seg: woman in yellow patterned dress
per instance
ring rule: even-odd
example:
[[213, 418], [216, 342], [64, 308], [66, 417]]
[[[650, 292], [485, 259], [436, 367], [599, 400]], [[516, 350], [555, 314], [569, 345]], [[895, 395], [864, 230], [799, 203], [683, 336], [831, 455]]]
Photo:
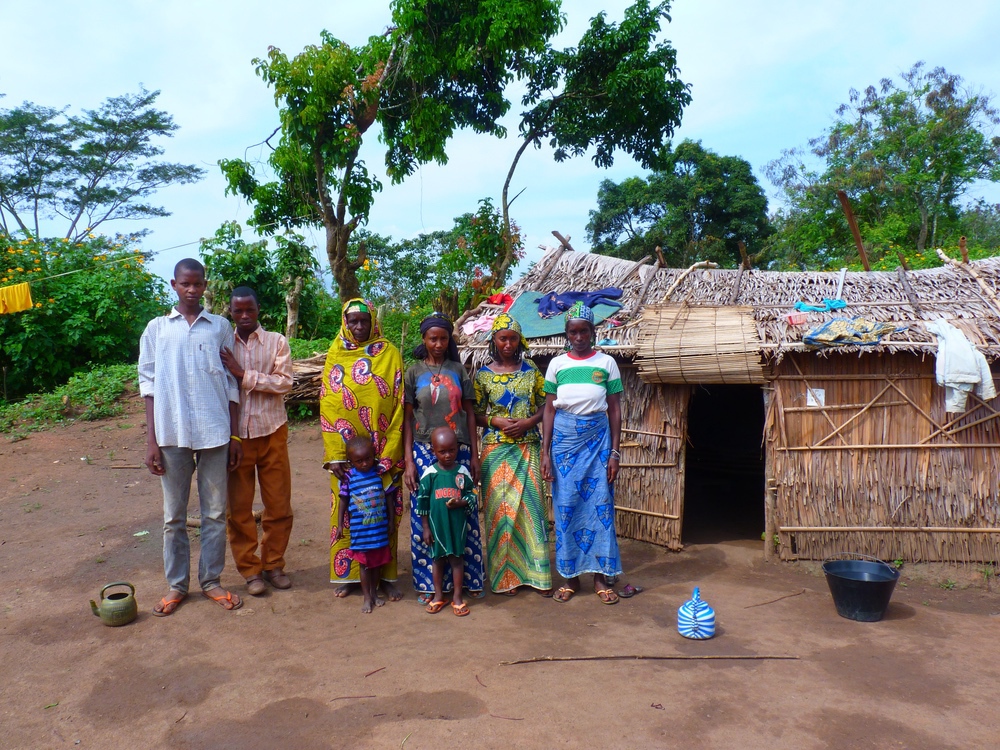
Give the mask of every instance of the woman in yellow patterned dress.
[[[402, 514], [401, 480], [403, 468], [403, 363], [399, 350], [382, 336], [374, 305], [362, 299], [353, 299], [344, 304], [341, 331], [329, 347], [320, 389], [320, 419], [324, 445], [324, 465], [331, 473], [332, 504], [331, 515], [331, 540], [341, 517], [339, 510], [339, 483], [347, 468], [346, 442], [356, 435], [371, 437], [387, 498], [392, 500], [397, 519], [390, 537], [391, 562], [381, 568], [381, 590], [391, 602], [403, 596], [394, 583], [397, 579], [397, 546], [399, 519]], [[346, 528], [331, 545], [331, 582], [341, 584], [334, 592], [338, 598], [349, 594], [353, 584], [361, 584], [358, 564], [349, 558], [350, 530]]]
[[477, 372], [474, 381], [477, 423], [484, 428], [481, 474], [486, 533], [487, 581], [493, 592], [513, 596], [521, 586], [530, 586], [551, 597], [551, 579], [544, 488], [540, 465], [540, 424], [545, 401], [543, 376], [531, 360], [526, 358], [527, 347], [519, 325], [510, 315], [503, 313], [494, 320], [489, 348], [492, 361]]

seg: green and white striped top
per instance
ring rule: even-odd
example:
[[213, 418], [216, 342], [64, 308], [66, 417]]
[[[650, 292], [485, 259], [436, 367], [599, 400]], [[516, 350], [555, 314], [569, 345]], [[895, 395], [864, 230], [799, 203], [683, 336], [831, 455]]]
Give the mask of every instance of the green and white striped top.
[[607, 395], [620, 393], [623, 389], [619, 368], [612, 357], [602, 352], [595, 351], [588, 357], [581, 359], [570, 353], [557, 356], [549, 363], [545, 377], [544, 389], [546, 394], [556, 394], [555, 407], [576, 415], [583, 415], [607, 411]]

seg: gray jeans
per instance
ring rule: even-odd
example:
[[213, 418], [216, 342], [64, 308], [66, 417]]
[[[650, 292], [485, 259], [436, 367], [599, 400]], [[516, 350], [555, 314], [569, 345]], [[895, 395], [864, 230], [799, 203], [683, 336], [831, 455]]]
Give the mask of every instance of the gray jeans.
[[226, 548], [226, 511], [229, 445], [216, 448], [197, 450], [170, 446], [161, 448], [165, 474], [161, 476], [164, 516], [164, 547], [163, 552], [165, 576], [171, 589], [186, 594], [190, 584], [190, 544], [186, 524], [191, 482], [197, 454], [197, 481], [201, 518], [199, 580], [202, 590], [208, 590], [219, 586], [221, 573], [224, 567]]

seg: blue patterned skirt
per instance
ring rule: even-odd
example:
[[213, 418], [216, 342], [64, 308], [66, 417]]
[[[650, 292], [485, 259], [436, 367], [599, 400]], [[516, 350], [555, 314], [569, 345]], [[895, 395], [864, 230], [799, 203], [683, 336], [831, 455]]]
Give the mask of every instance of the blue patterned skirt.
[[[434, 592], [432, 573], [433, 558], [428, 547], [422, 541], [422, 521], [416, 510], [415, 496], [410, 504], [412, 571], [414, 587], [417, 592]], [[468, 529], [464, 556], [464, 576], [463, 587], [469, 591], [479, 592], [483, 590], [484, 566], [479, 516], [478, 512], [469, 514], [467, 521]], [[415, 442], [413, 444], [413, 456], [419, 478], [427, 467], [431, 466], [436, 460], [429, 443]], [[471, 468], [471, 451], [469, 445], [459, 444], [457, 462], [469, 469]], [[451, 565], [445, 565], [444, 592], [453, 590]]]
[[551, 448], [551, 458], [555, 480], [552, 485], [556, 538], [556, 569], [563, 578], [572, 578], [584, 573], [598, 573], [608, 576], [620, 575], [622, 570], [615, 528], [613, 488], [607, 481], [607, 465], [611, 448], [610, 428], [606, 412], [580, 416], [562, 410], [556, 410]]

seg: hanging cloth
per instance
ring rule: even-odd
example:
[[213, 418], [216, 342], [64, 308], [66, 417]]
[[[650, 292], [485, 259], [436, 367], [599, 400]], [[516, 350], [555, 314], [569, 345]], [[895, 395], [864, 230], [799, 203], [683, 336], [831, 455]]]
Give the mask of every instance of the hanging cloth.
[[937, 337], [938, 349], [936, 360], [936, 383], [945, 388], [945, 412], [950, 413], [960, 413], [965, 412], [968, 394], [973, 392], [983, 401], [989, 400], [997, 396], [990, 367], [985, 357], [958, 328], [942, 320], [935, 320], [925, 324], [925, 329]]
[[9, 314], [31, 309], [33, 305], [30, 293], [29, 283], [24, 282], [1, 288], [0, 289], [0, 314]]

